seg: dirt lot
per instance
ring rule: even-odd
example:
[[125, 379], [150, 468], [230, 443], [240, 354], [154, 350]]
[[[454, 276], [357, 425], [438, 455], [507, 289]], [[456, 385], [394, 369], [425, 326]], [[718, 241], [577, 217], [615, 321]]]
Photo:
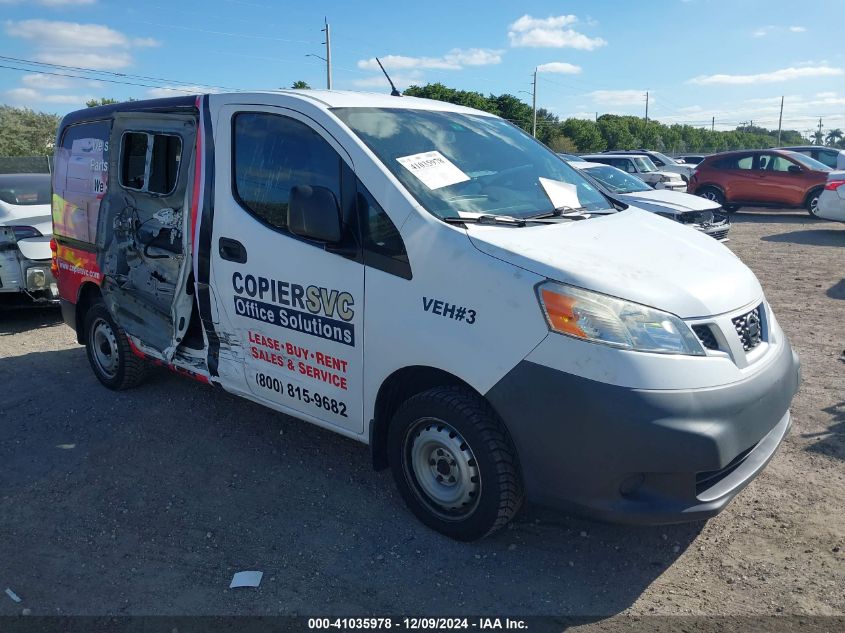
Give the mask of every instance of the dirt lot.
[[[9, 586], [23, 599], [18, 605], [0, 592], [0, 616], [30, 609], [33, 614], [498, 614], [502, 615], [723, 614], [845, 614], [845, 404], [845, 225], [813, 221], [805, 213], [755, 212], [736, 215], [730, 246], [757, 272], [780, 321], [803, 360], [804, 384], [794, 403], [794, 428], [769, 467], [719, 516], [705, 524], [649, 528], [606, 525], [528, 507], [510, 529], [475, 545], [454, 543], [419, 525], [404, 507], [388, 474], [370, 471], [367, 447], [168, 373], [159, 373], [139, 389], [118, 394], [106, 391], [96, 381], [79, 346], [54, 310], [22, 310], [0, 312], [0, 591]], [[265, 576], [259, 589], [228, 590], [233, 571], [263, 569]]]

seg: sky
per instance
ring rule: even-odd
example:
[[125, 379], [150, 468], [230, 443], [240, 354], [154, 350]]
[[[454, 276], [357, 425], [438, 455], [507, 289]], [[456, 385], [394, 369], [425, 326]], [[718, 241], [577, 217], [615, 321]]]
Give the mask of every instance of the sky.
[[746, 122], [777, 129], [781, 96], [784, 100], [784, 128], [808, 133], [822, 122], [824, 130], [845, 127], [845, 49], [842, 45], [842, 0], [597, 0], [498, 2], [378, 0], [288, 2], [265, 0], [0, 0], [0, 103], [62, 114], [80, 108], [90, 98], [138, 99], [204, 92], [287, 88], [300, 79], [315, 87], [326, 87], [324, 20], [331, 26], [333, 88], [349, 90], [390, 91], [374, 59], [379, 57], [399, 88], [438, 81], [455, 88], [496, 94], [511, 93], [531, 103], [532, 75], [537, 69], [537, 104], [561, 117], [591, 118], [604, 113], [644, 115], [649, 92], [649, 117], [667, 123], [686, 123], [728, 130]]

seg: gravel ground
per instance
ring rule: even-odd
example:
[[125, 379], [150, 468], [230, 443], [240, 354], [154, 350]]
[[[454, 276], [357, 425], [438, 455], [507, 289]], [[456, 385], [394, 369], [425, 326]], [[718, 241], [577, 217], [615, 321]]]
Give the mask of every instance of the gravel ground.
[[[34, 614], [394, 614], [608, 615], [619, 614], [845, 614], [845, 445], [845, 364], [841, 361], [845, 344], [845, 225], [814, 221], [801, 212], [738, 213], [729, 244], [757, 273], [781, 322], [803, 361], [804, 383], [793, 405], [794, 427], [772, 464], [720, 515], [706, 523], [640, 529], [596, 523], [533, 508], [524, 511], [510, 528], [476, 545], [455, 543], [419, 525], [404, 507], [387, 472], [372, 473], [365, 446], [166, 372], [156, 373], [142, 388], [122, 393], [108, 392], [96, 382], [82, 350], [55, 310], [22, 309], [0, 311], [0, 518], [0, 591], [10, 586], [23, 600], [17, 604], [0, 593], [0, 616], [30, 610]], [[259, 589], [227, 589], [235, 570], [264, 570]]]

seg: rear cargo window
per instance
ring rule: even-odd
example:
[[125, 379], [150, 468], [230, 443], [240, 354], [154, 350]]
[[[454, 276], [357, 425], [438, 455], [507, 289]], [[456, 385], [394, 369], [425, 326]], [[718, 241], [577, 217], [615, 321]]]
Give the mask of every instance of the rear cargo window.
[[61, 146], [56, 149], [53, 179], [53, 221], [55, 234], [82, 242], [91, 243], [95, 241], [100, 204], [109, 187], [109, 147], [110, 123], [106, 121], [93, 121], [70, 126], [62, 132]]
[[236, 196], [243, 207], [264, 222], [278, 229], [287, 229], [287, 211], [291, 188], [300, 185], [321, 186], [330, 189], [340, 201], [341, 160], [339, 155], [327, 142], [308, 126], [296, 120], [279, 115], [263, 113], [241, 113], [236, 115], [233, 128], [234, 187]]
[[144, 132], [125, 132], [122, 139], [120, 174], [121, 185], [125, 188], [156, 194], [165, 195], [172, 193], [178, 183], [178, 171], [181, 158], [181, 138], [175, 135], [155, 134]]

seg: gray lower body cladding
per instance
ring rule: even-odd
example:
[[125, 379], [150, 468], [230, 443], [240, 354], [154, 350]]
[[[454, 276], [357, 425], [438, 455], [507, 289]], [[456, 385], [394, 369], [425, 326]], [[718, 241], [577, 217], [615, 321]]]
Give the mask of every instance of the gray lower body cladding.
[[508, 427], [517, 448], [528, 496], [534, 502], [617, 522], [650, 524], [675, 523], [703, 519], [715, 515], [768, 464], [791, 424], [789, 406], [800, 382], [800, 362], [785, 339], [766, 369], [741, 382], [713, 388], [688, 390], [638, 390], [597, 382], [523, 360], [485, 395]]

